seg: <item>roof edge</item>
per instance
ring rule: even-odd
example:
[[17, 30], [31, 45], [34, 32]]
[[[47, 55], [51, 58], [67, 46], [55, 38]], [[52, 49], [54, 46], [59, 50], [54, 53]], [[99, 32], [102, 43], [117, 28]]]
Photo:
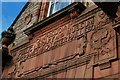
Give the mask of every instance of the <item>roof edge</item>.
[[11, 26], [15, 26], [14, 25], [21, 15], [27, 7], [28, 6], [30, 2], [28, 1], [22, 9], [15, 19], [11, 25]]

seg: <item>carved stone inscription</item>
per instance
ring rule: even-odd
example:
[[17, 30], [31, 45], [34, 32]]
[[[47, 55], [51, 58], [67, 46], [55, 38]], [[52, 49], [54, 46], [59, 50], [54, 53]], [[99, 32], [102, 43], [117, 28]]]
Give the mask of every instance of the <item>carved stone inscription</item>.
[[36, 56], [44, 52], [55, 48], [56, 47], [57, 47], [71, 41], [75, 39], [78, 39], [83, 36], [90, 31], [95, 29], [94, 25], [93, 27], [94, 23], [94, 17], [92, 17], [88, 19], [79, 23], [74, 25], [68, 24], [67, 24], [56, 29], [46, 34], [43, 34], [45, 35], [39, 37], [32, 42], [34, 43], [29, 46], [21, 50], [19, 50], [19, 55], [17, 59], [17, 61], [19, 61], [23, 59], [25, 60], [26, 59], [30, 58], [34, 56]]
[[[89, 55], [95, 55], [94, 58], [94, 63], [93, 65], [104, 63], [106, 60], [108, 61], [114, 58], [116, 53], [115, 50], [116, 47], [115, 36], [114, 30], [111, 27], [110, 29], [111, 25], [109, 18], [101, 11], [97, 13], [97, 18], [94, 16], [89, 17], [81, 21], [82, 20], [76, 20], [76, 22], [66, 24], [59, 27], [49, 32], [42, 35], [38, 36], [27, 46], [17, 51], [16, 50], [16, 55], [14, 59], [14, 62], [16, 66], [15, 69], [16, 70], [14, 74], [18, 77], [20, 77], [24, 75], [27, 75], [39, 70], [40, 71], [53, 66], [61, 67], [62, 66], [58, 64], [64, 63], [65, 64], [67, 63], [64, 61], [67, 61], [71, 67], [72, 63], [68, 61], [72, 60], [71, 61], [81, 57]], [[72, 40], [76, 40], [78, 43], [78, 48], [77, 53], [74, 54], [76, 55], [72, 55], [58, 60], [53, 62], [38, 66], [37, 67], [35, 66], [29, 69], [26, 69], [27, 64], [26, 66], [25, 64], [29, 63], [29, 61], [34, 60], [35, 57], [36, 56], [40, 55], [40, 54], [45, 52], [56, 48], [60, 46], [69, 42], [74, 41]], [[44, 72], [40, 75], [44, 74], [42, 75], [46, 74]], [[82, 56], [82, 54], [86, 54], [84, 55]], [[63, 67], [60, 69], [64, 69]], [[98, 19], [99, 21], [96, 20]], [[32, 58], [33, 56], [34, 58]], [[79, 57], [78, 56], [79, 54]], [[29, 59], [30, 58], [32, 59]]]
[[84, 36], [84, 40], [82, 40], [83, 42], [79, 45], [78, 52], [81, 54], [85, 53], [85, 48], [87, 44], [86, 43], [87, 39], [86, 37], [88, 32], [94, 31], [94, 32], [91, 36], [91, 45], [92, 49], [100, 48], [108, 42], [109, 42], [110, 38], [111, 38], [110, 34], [107, 33], [110, 33], [110, 30], [106, 28], [102, 29], [99, 28], [101, 27], [109, 23], [110, 23], [110, 19], [102, 12], [104, 11], [100, 11], [97, 16], [98, 16], [99, 21], [98, 22], [96, 21], [97, 22], [94, 21], [95, 17], [94, 16], [90, 17], [89, 17], [86, 19], [78, 23], [70, 23], [63, 25], [62, 26], [55, 29], [49, 32], [39, 36], [37, 38], [33, 39], [32, 43], [28, 46], [21, 49], [17, 52], [18, 55], [16, 60], [14, 61], [17, 62], [22, 60], [23, 61], [36, 56], [42, 53], [50, 50], [55, 48], [59, 46], [67, 43], [73, 40], [78, 39], [79, 39]]

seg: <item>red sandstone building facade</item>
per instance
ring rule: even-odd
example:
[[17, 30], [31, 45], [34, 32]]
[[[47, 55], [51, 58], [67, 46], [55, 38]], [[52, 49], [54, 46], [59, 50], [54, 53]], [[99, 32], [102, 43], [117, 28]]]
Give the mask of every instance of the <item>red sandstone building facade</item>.
[[[79, 2], [73, 2], [67, 6], [58, 11], [53, 14], [48, 14], [50, 10], [50, 5], [52, 5], [48, 2], [27, 2], [25, 6], [24, 7], [11, 26], [14, 30], [16, 34], [16, 36], [14, 42], [8, 46], [9, 51], [8, 55], [12, 55], [12, 58], [8, 65], [5, 64], [2, 76], [2, 78], [26, 78], [24, 79], [33, 78], [82, 78], [80, 79], [87, 78], [92, 79], [101, 78], [99, 79], [108, 78], [112, 78], [110, 79], [116, 78], [116, 79], [120, 78], [120, 69], [119, 71], [120, 63], [120, 21], [120, 7], [118, 2], [114, 3], [109, 3]], [[3, 43], [3, 48], [6, 47]], [[4, 59], [6, 59], [5, 56]]]

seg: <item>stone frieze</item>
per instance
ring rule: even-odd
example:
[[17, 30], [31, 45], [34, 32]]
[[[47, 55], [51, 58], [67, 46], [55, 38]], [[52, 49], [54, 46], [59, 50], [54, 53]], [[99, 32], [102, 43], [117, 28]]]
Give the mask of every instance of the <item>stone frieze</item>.
[[[23, 75], [27, 75], [31, 73], [40, 69], [48, 68], [50, 66], [55, 64], [55, 66], [59, 67], [62, 65], [57, 65], [53, 62], [54, 63], [48, 63], [50, 64], [43, 65], [38, 68], [34, 68], [31, 70], [26, 71], [24, 72], [23, 70], [24, 66], [25, 68], [24, 63], [31, 58], [41, 55], [41, 54], [50, 50], [52, 50], [63, 45], [73, 41], [74, 40], [78, 40], [79, 42], [78, 50], [76, 54], [77, 54], [80, 56], [84, 54], [85, 56], [88, 52], [88, 54], [95, 53], [94, 56], [94, 64], [92, 65], [101, 64], [105, 62], [109, 62], [112, 59], [116, 58], [116, 49], [115, 51], [116, 45], [116, 37], [114, 31], [111, 27], [111, 21], [107, 15], [102, 12], [104, 11], [100, 11], [95, 14], [97, 15], [93, 15], [86, 18], [82, 20], [76, 19], [77, 22], [69, 23], [61, 26], [41, 36], [41, 35], [34, 39], [33, 40], [31, 44], [26, 47], [21, 49], [17, 51], [16, 52], [16, 56], [14, 59], [14, 64], [18, 66], [19, 69], [15, 69], [20, 71], [16, 71], [15, 75], [17, 75], [17, 77], [21, 77]], [[54, 62], [59, 63], [63, 62], [63, 65], [67, 60], [68, 62], [72, 59], [74, 59], [74, 56], [73, 58], [69, 58], [72, 56], [68, 56], [68, 58], [68, 59], [67, 58], [60, 60]], [[46, 74], [47, 76], [48, 73], [44, 72], [41, 74], [45, 75]], [[62, 69], [66, 68], [64, 67], [60, 68]], [[70, 66], [72, 65], [71, 63]], [[52, 72], [48, 72], [50, 73]]]

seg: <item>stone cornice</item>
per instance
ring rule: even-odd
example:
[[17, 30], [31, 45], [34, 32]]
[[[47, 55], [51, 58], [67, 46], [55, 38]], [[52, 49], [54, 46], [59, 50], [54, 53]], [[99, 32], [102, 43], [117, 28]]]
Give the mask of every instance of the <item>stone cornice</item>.
[[[67, 15], [68, 14], [72, 13], [70, 12], [73, 11], [74, 11], [78, 9], [81, 11], [82, 11], [86, 8], [82, 3], [78, 2], [77, 3], [75, 2], [73, 3], [70, 5], [69, 5], [66, 7], [55, 13], [48, 17], [47, 17], [41, 21], [33, 25], [25, 30], [24, 31], [25, 34], [29, 35], [33, 33], [46, 26], [61, 18]], [[71, 10], [71, 9], [72, 9], [72, 10]]]

